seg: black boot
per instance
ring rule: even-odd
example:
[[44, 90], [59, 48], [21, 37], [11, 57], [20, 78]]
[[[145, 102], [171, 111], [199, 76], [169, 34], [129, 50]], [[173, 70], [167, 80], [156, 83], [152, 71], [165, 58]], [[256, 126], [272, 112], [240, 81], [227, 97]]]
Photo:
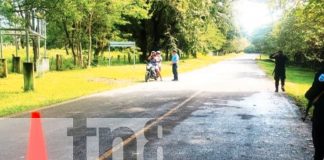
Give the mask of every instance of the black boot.
[[276, 88], [275, 92], [278, 92], [279, 84], [279, 78], [275, 78], [275, 90]]
[[284, 93], [285, 91], [285, 89], [283, 85], [281, 88]]

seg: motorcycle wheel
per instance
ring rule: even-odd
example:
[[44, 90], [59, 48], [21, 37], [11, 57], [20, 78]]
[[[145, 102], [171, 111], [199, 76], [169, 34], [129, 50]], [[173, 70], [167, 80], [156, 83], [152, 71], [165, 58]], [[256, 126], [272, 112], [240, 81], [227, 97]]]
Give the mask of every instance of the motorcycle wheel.
[[146, 73], [145, 76], [145, 82], [148, 82], [149, 77], [149, 73]]

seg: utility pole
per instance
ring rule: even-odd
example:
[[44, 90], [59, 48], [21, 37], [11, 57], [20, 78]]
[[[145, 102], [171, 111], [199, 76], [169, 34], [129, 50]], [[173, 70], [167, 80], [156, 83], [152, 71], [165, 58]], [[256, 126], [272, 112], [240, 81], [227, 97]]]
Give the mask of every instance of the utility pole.
[[25, 15], [25, 19], [26, 23], [25, 25], [26, 43], [26, 50], [27, 62], [24, 62], [23, 65], [24, 83], [24, 91], [26, 92], [35, 90], [34, 89], [34, 66], [32, 62], [30, 62], [29, 49], [29, 43], [30, 21], [31, 19], [30, 14], [28, 10], [26, 10]]
[[[16, 29], [15, 31], [15, 45], [16, 57], [18, 57], [18, 36], [16, 35], [17, 33]], [[17, 26], [15, 23], [15, 28], [17, 28]]]
[[46, 49], [47, 51], [47, 25], [46, 20], [43, 21], [44, 25], [43, 23], [44, 27], [44, 33], [45, 31], [44, 35], [45, 33], [44, 47], [44, 58], [48, 57], [47, 56]]
[[30, 62], [29, 49], [29, 30], [30, 16], [28, 11], [24, 12], [26, 13], [25, 18], [26, 22], [25, 26], [26, 38], [26, 54], [27, 62]]

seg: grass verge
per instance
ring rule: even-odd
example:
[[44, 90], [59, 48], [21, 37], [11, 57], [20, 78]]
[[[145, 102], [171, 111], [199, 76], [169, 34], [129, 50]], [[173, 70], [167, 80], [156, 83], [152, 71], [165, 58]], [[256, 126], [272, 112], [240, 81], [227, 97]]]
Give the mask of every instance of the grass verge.
[[[0, 117], [21, 112], [30, 110], [73, 99], [83, 96], [103, 91], [124, 87], [135, 83], [144, 82], [145, 64], [136, 64], [138, 65], [106, 66], [102, 66], [81, 70], [74, 70], [55, 72], [56, 71], [45, 73], [41, 78], [35, 78], [35, 91], [31, 92], [23, 92], [23, 76], [20, 74], [9, 74], [9, 77], [5, 79], [0, 79]], [[238, 56], [238, 54], [230, 54], [225, 56], [200, 56], [196, 59], [181, 60], [179, 70], [180, 73], [189, 71], [203, 67], [210, 64], [216, 63], [220, 61]], [[166, 77], [172, 75], [170, 62], [165, 62], [163, 66], [163, 76]]]
[[[286, 72], [287, 79], [286, 80], [286, 93], [295, 100], [297, 104], [301, 109], [305, 109], [307, 104], [307, 100], [304, 96], [305, 92], [309, 89], [313, 81], [315, 73], [313, 70], [305, 68], [293, 66], [288, 66]], [[266, 60], [260, 60], [259, 59], [258, 64], [266, 73], [269, 77], [273, 79], [272, 72], [273, 72], [274, 64], [273, 62]]]

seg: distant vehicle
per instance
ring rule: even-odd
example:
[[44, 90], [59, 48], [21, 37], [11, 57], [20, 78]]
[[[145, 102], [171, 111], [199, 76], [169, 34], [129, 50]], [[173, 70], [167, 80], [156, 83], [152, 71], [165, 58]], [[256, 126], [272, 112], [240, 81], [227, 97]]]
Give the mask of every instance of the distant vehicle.
[[156, 65], [155, 67], [152, 63], [148, 62], [146, 66], [145, 81], [145, 82], [149, 82], [147, 81], [151, 79], [157, 80], [158, 78], [158, 76], [155, 70], [156, 69]]

